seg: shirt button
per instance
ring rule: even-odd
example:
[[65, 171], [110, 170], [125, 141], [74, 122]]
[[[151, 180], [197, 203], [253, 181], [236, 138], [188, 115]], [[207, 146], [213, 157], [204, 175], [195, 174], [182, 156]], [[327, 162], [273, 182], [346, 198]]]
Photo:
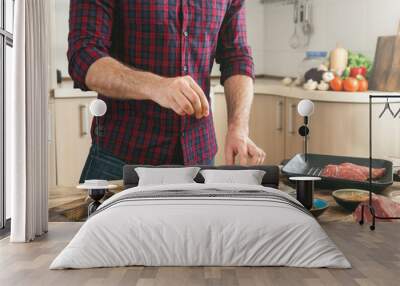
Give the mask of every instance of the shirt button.
[[185, 132], [182, 132], [182, 137], [185, 137]]
[[186, 72], [188, 71], [188, 66], [186, 65], [183, 67], [183, 71]]
[[185, 37], [188, 37], [188, 32], [186, 31], [184, 31], [183, 34]]

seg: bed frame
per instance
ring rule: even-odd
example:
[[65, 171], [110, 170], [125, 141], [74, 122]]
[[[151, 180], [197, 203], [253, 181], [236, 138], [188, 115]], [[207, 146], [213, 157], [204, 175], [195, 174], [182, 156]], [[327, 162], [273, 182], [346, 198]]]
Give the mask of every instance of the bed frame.
[[[280, 171], [278, 166], [266, 166], [268, 165], [258, 166], [207, 166], [197, 165], [203, 170], [207, 169], [230, 170], [242, 170], [253, 169], [262, 170], [266, 172], [262, 180], [262, 186], [269, 187], [279, 189], [279, 183]], [[139, 178], [134, 168], [141, 167], [174, 168], [184, 167], [180, 165], [164, 165], [160, 166], [140, 165], [126, 165], [123, 169], [123, 179], [124, 189], [135, 187], [138, 186]], [[204, 183], [204, 179], [200, 173], [196, 176], [195, 181], [198, 183]]]

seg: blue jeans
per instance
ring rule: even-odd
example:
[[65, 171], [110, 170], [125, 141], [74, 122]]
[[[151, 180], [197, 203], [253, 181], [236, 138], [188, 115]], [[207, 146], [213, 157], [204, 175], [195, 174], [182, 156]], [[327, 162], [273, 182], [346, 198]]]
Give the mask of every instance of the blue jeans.
[[[93, 144], [90, 149], [86, 162], [82, 171], [80, 179], [80, 183], [82, 183], [86, 180], [92, 179], [113, 180], [118, 180], [122, 179], [123, 175], [123, 166], [127, 164], [123, 161], [104, 151], [100, 149], [98, 149], [97, 145]], [[176, 153], [173, 160], [172, 165], [184, 165], [184, 161], [180, 144], [178, 144], [175, 153]], [[204, 165], [214, 165], [214, 158], [208, 162]]]

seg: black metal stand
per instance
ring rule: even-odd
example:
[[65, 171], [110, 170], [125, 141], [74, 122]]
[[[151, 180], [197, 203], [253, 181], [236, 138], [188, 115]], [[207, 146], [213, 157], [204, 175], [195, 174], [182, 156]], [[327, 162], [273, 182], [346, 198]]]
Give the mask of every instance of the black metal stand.
[[304, 125], [301, 126], [298, 131], [299, 135], [303, 137], [304, 139], [304, 150], [305, 160], [307, 163], [308, 157], [308, 139], [309, 133], [310, 131], [308, 127], [309, 119], [307, 116], [305, 117], [304, 118]]
[[[89, 189], [88, 192], [89, 197], [93, 200], [89, 205], [88, 208], [88, 217], [95, 212], [100, 205], [101, 205], [100, 201], [105, 195], [107, 191], [107, 189]], [[98, 116], [95, 117], [96, 125], [96, 146], [95, 155], [98, 159], [99, 157], [98, 155], [99, 151], [99, 142], [100, 132], [99, 121]]]
[[94, 201], [90, 203], [88, 207], [88, 217], [95, 212], [100, 205], [101, 205], [100, 201], [104, 196], [106, 193], [107, 189], [89, 189], [88, 191], [89, 197]]
[[310, 181], [305, 180], [303, 181], [298, 180], [300, 181], [296, 181], [296, 196], [297, 200], [303, 204], [308, 210], [311, 210], [313, 206], [313, 196], [315, 187], [314, 186], [314, 181], [310, 180]]
[[374, 98], [380, 98], [380, 99], [384, 98], [388, 99], [389, 98], [400, 98], [400, 95], [396, 96], [397, 95], [369, 95], [369, 198], [368, 203], [362, 203], [361, 208], [361, 218], [359, 222], [360, 226], [364, 224], [364, 208], [368, 208], [371, 214], [372, 218], [372, 223], [370, 226], [370, 230], [375, 230], [376, 224], [376, 219], [385, 220], [395, 220], [400, 219], [400, 217], [381, 217], [376, 215], [375, 209], [372, 203], [372, 194], [373, 190], [372, 181], [372, 171], [373, 165], [372, 167], [373, 158], [372, 153], [373, 149], [372, 134], [372, 104]]

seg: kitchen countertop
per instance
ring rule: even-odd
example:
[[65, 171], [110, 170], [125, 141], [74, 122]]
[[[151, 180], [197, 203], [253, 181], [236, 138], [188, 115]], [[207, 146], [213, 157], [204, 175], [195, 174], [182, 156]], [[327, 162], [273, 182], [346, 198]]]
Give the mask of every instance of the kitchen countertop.
[[[307, 91], [301, 87], [293, 86], [284, 86], [279, 79], [264, 77], [260, 77], [255, 79], [255, 93], [257, 94], [276, 95], [289, 98], [308, 99], [315, 101], [335, 102], [352, 103], [369, 103], [369, 94], [384, 95], [400, 95], [400, 93], [380, 92], [373, 91], [363, 92], [345, 92], [323, 91]], [[54, 98], [58, 99], [67, 98], [74, 98], [97, 97], [97, 92], [83, 92], [78, 89], [74, 89], [72, 85], [72, 81], [66, 81], [59, 85], [54, 90]], [[213, 78], [211, 82], [212, 89], [215, 94], [219, 94], [224, 93], [224, 89], [222, 85], [219, 84], [219, 79]], [[400, 98], [396, 100], [392, 100], [391, 102], [400, 102]], [[380, 102], [380, 100], [374, 100], [374, 102]]]
[[[303, 99], [309, 99], [313, 101], [339, 102], [348, 103], [369, 103], [369, 94], [380, 95], [400, 95], [400, 93], [370, 91], [366, 92], [345, 92], [323, 91], [307, 91], [301, 87], [293, 86], [284, 86], [279, 79], [263, 78], [256, 78], [255, 83], [255, 93], [257, 94], [276, 95], [284, 97]], [[213, 92], [216, 94], [224, 93], [224, 89], [222, 85], [218, 85], [213, 88]], [[392, 100], [391, 102], [400, 102], [400, 98], [396, 100]], [[382, 102], [382, 100], [374, 100], [374, 102]]]

